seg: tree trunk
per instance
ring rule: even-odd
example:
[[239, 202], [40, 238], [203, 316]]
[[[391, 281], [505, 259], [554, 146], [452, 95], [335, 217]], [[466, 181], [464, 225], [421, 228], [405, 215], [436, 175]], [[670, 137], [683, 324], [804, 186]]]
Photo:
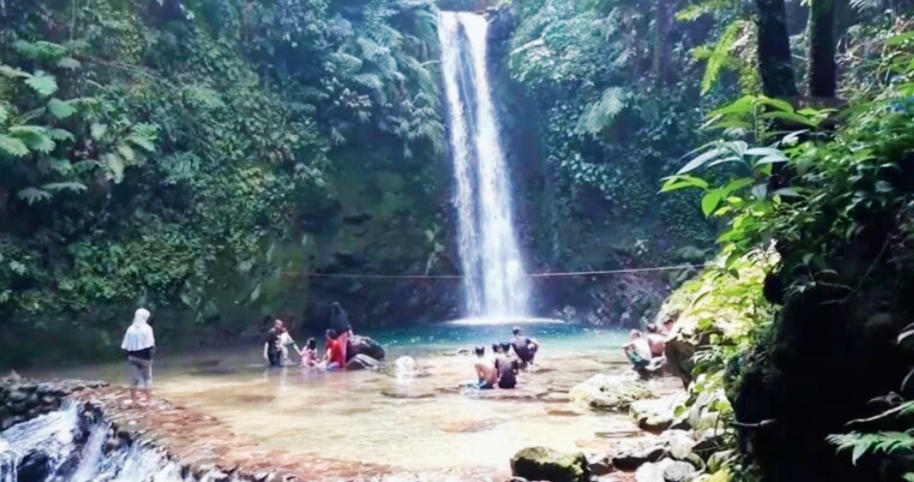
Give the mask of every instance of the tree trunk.
[[811, 0], [811, 4], [808, 25], [808, 32], [809, 44], [808, 51], [807, 92], [810, 97], [834, 97], [836, 93], [836, 66], [835, 57], [836, 43], [834, 30], [835, 16], [835, 0]]
[[798, 95], [792, 62], [790, 45], [786, 22], [785, 0], [755, 0], [758, 12], [758, 54], [759, 68], [762, 80], [763, 93], [771, 98], [794, 97]]

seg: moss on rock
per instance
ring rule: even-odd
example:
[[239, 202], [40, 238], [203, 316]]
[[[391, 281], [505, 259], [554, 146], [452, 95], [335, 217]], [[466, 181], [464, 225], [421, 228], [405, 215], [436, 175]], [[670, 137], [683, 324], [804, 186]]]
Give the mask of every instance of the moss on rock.
[[586, 456], [582, 453], [566, 453], [543, 447], [531, 447], [520, 450], [512, 459], [511, 464], [513, 475], [530, 480], [546, 480], [552, 482], [585, 482], [589, 480], [589, 471]]

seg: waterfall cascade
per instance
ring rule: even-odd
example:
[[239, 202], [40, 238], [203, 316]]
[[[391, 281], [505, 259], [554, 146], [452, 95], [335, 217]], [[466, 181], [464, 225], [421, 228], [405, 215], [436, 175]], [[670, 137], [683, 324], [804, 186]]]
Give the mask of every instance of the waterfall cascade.
[[511, 321], [527, 316], [530, 291], [515, 233], [512, 212], [512, 194], [506, 163], [499, 141], [498, 124], [488, 79], [486, 64], [488, 23], [484, 17], [472, 13], [442, 12], [439, 21], [443, 71], [449, 119], [451, 152], [453, 157], [456, 182], [455, 202], [458, 213], [459, 247], [463, 271], [467, 313], [470, 317]]
[[71, 482], [131, 482], [140, 481], [163, 482], [181, 482], [186, 480], [179, 465], [169, 460], [162, 451], [136, 443], [125, 449], [105, 451], [104, 445], [108, 437], [109, 428], [107, 424], [100, 423], [85, 429], [79, 414], [80, 404], [71, 403], [62, 409], [14, 426], [0, 434], [0, 482], [15, 482], [23, 480], [57, 480]]

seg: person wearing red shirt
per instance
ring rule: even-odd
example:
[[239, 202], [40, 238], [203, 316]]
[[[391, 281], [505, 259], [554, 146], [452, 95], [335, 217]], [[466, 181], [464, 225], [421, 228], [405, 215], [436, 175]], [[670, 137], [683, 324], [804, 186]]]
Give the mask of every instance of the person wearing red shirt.
[[345, 364], [344, 353], [340, 341], [336, 339], [337, 335], [336, 331], [332, 329], [328, 329], [326, 333], [326, 353], [325, 357], [326, 365], [326, 370], [331, 371], [340, 370], [344, 368]]

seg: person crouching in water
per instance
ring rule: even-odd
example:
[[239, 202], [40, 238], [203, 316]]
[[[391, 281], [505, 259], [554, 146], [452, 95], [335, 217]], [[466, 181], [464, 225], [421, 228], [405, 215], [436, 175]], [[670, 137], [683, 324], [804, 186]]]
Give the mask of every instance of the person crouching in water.
[[316, 346], [316, 341], [314, 337], [307, 339], [304, 349], [299, 351], [300, 358], [302, 367], [314, 367], [318, 365], [319, 361]]
[[497, 383], [498, 387], [504, 389], [511, 389], [515, 388], [517, 382], [516, 377], [518, 366], [517, 360], [512, 360], [508, 358], [507, 353], [510, 348], [510, 343], [503, 343], [501, 344], [493, 344], [494, 359], [494, 363], [498, 378]]
[[331, 371], [341, 370], [345, 368], [345, 356], [340, 342], [337, 338], [337, 332], [333, 329], [328, 329], [326, 333], [326, 350], [324, 363], [325, 363], [326, 370]]
[[513, 342], [513, 347], [514, 351], [521, 363], [521, 368], [533, 365], [533, 361], [539, 347], [537, 340], [521, 335], [521, 329], [518, 327], [514, 327], [512, 332], [514, 337]]
[[152, 362], [155, 349], [155, 341], [152, 327], [147, 323], [151, 315], [148, 310], [141, 308], [136, 310], [134, 318], [123, 339], [121, 347], [126, 354], [131, 376], [130, 395], [133, 402], [137, 404], [137, 390], [145, 393], [146, 402], [151, 404], [152, 398], [151, 390], [152, 380]]
[[625, 353], [637, 373], [643, 378], [647, 378], [650, 376], [653, 357], [651, 346], [647, 337], [639, 330], [632, 330], [630, 333], [630, 340], [623, 347]]
[[485, 349], [483, 346], [479, 346], [474, 349], [477, 359], [475, 363], [475, 368], [478, 381], [476, 388], [481, 389], [492, 389], [498, 381], [498, 374], [494, 362], [485, 357]]

